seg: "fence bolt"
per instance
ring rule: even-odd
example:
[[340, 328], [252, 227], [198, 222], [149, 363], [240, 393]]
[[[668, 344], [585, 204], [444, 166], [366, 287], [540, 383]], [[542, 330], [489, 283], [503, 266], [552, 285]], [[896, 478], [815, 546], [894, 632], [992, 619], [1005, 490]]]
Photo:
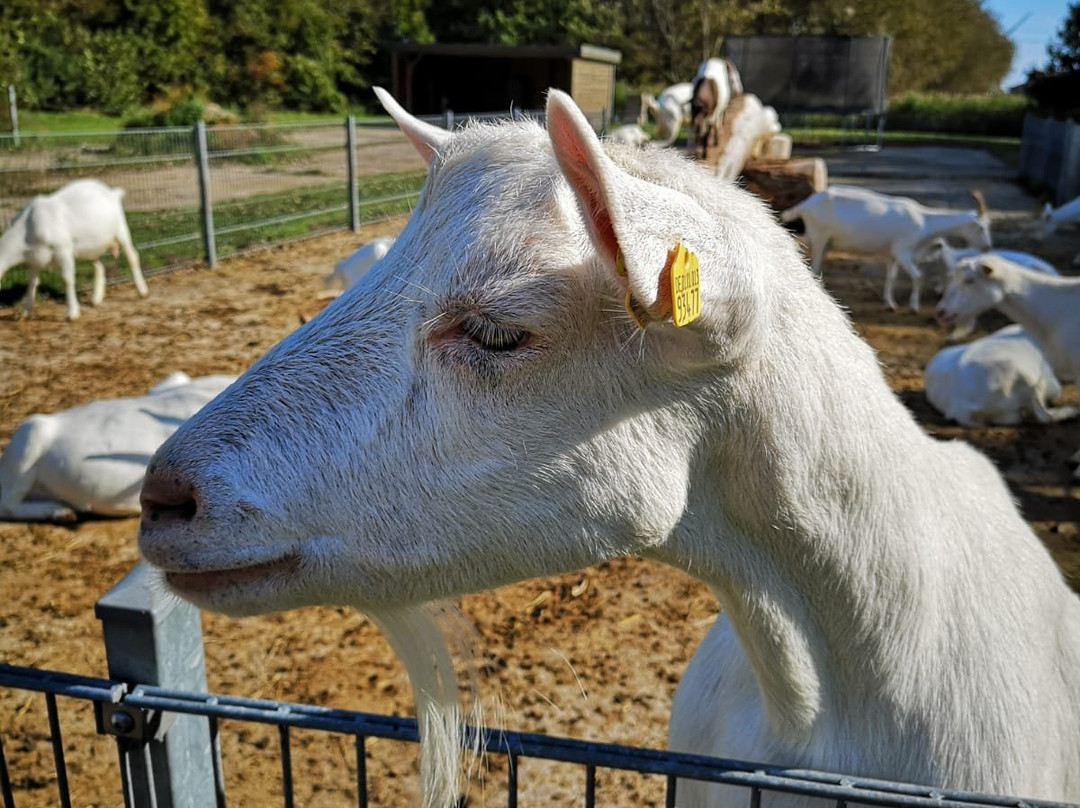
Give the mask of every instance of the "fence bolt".
[[[139, 564], [95, 604], [95, 615], [102, 621], [109, 677], [124, 682], [180, 690], [206, 692], [206, 681], [199, 613], [194, 607], [166, 593], [144, 562]], [[129, 779], [124, 788], [134, 806], [155, 805], [161, 808], [198, 808], [215, 805], [213, 754], [208, 724], [204, 717], [155, 712], [151, 715], [122, 703], [103, 704], [101, 730], [117, 736], [123, 771]]]
[[210, 190], [210, 179], [206, 127], [205, 122], [200, 120], [195, 125], [193, 133], [200, 199], [201, 226], [204, 248], [204, 252], [208, 265], [212, 268], [216, 266], [217, 261], [215, 235]]

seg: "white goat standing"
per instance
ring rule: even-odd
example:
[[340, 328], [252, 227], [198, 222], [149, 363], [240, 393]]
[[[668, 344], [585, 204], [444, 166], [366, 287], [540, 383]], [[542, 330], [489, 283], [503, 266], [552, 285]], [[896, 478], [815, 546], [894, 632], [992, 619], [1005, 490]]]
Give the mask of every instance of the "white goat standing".
[[1022, 326], [1046, 357], [1058, 379], [1080, 384], [1080, 277], [1057, 277], [1034, 271], [995, 255], [983, 255], [961, 261], [938, 307], [938, 317], [947, 324], [969, 321], [993, 307]]
[[897, 309], [893, 291], [899, 268], [903, 267], [911, 279], [910, 307], [917, 311], [920, 303], [921, 275], [915, 257], [921, 244], [937, 236], [954, 236], [981, 250], [991, 247], [989, 218], [981, 194], [975, 191], [976, 211], [960, 211], [927, 207], [910, 198], [885, 195], [857, 187], [834, 185], [781, 212], [781, 219], [786, 222], [802, 219], [814, 273], [820, 275], [826, 253], [830, 248], [863, 255], [886, 255], [892, 258], [886, 272], [884, 299], [889, 308]]
[[712, 141], [719, 135], [725, 112], [733, 98], [743, 92], [741, 78], [735, 65], [729, 59], [711, 58], [700, 64], [693, 82], [690, 117], [691, 130], [698, 157], [703, 158], [709, 145], [717, 145]]
[[[675, 750], [1056, 800], [1080, 800], [1080, 602], [1021, 515], [993, 464], [967, 444], [932, 440], [890, 391], [875, 357], [759, 200], [667, 150], [605, 149], [567, 94], [552, 90], [547, 98], [547, 131], [530, 121], [472, 126], [451, 133], [414, 119], [381, 90], [379, 97], [430, 167], [424, 196], [388, 256], [322, 313], [269, 350], [232, 388], [190, 420], [154, 455], [144, 487], [139, 547], [174, 592], [202, 607], [237, 615], [326, 603], [349, 604], [376, 615], [412, 674], [431, 803], [453, 804], [458, 780], [429, 751], [455, 715], [453, 678], [434, 632], [421, 647], [407, 624], [418, 604], [636, 553], [667, 562], [709, 583], [723, 610], [684, 674], [673, 705], [670, 744]], [[681, 780], [680, 806], [726, 805], [723, 787]], [[773, 806], [804, 805], [806, 797], [773, 794]], [[457, 760], [452, 728], [436, 753]]]
[[610, 132], [605, 136], [607, 140], [624, 145], [634, 147], [643, 147], [649, 143], [650, 139], [648, 135], [640, 125], [636, 124], [627, 124], [618, 127]]
[[643, 94], [642, 110], [637, 123], [643, 126], [650, 111], [655, 119], [655, 129], [656, 139], [652, 142], [657, 146], [668, 146], [676, 141], [684, 124], [689, 123], [694, 86], [692, 82], [682, 82], [668, 87], [655, 99], [649, 94]]
[[[1039, 240], [1043, 240], [1051, 235], [1061, 226], [1065, 224], [1080, 223], [1080, 195], [1069, 202], [1055, 209], [1048, 203], [1044, 207], [1040, 220], [1041, 228], [1038, 236]], [[1073, 265], [1080, 265], [1080, 252], [1073, 259]]]
[[142, 274], [138, 254], [133, 245], [122, 206], [123, 189], [111, 188], [98, 180], [84, 179], [71, 182], [50, 195], [34, 197], [16, 217], [11, 226], [0, 238], [0, 278], [13, 266], [26, 262], [30, 268], [23, 308], [24, 315], [29, 315], [33, 309], [40, 272], [52, 264], [58, 265], [65, 285], [68, 320], [78, 319], [80, 311], [75, 289], [75, 266], [77, 260], [92, 260], [95, 273], [91, 303], [97, 306], [105, 297], [105, 269], [99, 258], [110, 249], [115, 257], [123, 247], [138, 294], [146, 297], [148, 289]]
[[328, 290], [345, 290], [366, 274], [372, 266], [384, 257], [396, 239], [391, 236], [379, 236], [366, 243], [353, 252], [346, 258], [335, 265], [334, 271], [323, 278], [324, 287]]
[[0, 458], [0, 519], [25, 521], [74, 519], [77, 512], [114, 516], [139, 514], [139, 495], [145, 468], [152, 454], [182, 423], [233, 381], [235, 376], [211, 376], [193, 379], [176, 371], [143, 396], [95, 401], [57, 413], [32, 415], [17, 428]]
[[924, 388], [930, 404], [948, 418], [968, 427], [977, 427], [992, 424], [1016, 425], [1031, 417], [1039, 423], [1051, 423], [1080, 415], [1080, 407], [1047, 407], [1061, 397], [1062, 387], [1041, 351], [1020, 326], [1014, 324], [1001, 329], [991, 335], [967, 344], [947, 347], [933, 357], [924, 371]]

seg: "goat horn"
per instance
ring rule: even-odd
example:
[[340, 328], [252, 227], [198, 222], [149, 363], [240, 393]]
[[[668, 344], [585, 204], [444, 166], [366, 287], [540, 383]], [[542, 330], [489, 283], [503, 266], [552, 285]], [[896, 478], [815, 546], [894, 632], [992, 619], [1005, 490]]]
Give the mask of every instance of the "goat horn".
[[976, 205], [977, 213], [980, 216], [985, 216], [988, 211], [984, 196], [980, 190], [973, 190], [971, 193]]

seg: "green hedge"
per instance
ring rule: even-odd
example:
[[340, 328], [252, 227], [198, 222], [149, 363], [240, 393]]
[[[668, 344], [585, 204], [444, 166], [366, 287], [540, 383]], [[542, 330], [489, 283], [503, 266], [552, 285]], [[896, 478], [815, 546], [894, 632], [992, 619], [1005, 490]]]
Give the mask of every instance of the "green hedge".
[[1024, 114], [1029, 108], [1029, 103], [1025, 97], [1004, 94], [984, 95], [952, 95], [932, 93], [907, 93], [890, 100], [887, 118], [887, 129], [894, 130], [1018, 137], [1021, 133]]

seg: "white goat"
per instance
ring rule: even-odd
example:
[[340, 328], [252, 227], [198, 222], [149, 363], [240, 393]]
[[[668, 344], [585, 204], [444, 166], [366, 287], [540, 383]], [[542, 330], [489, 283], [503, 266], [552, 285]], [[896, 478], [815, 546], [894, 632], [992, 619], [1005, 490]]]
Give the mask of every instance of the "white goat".
[[948, 418], [968, 428], [995, 424], [1016, 425], [1030, 417], [1040, 423], [1051, 423], [1080, 415], [1080, 407], [1047, 407], [1061, 397], [1062, 387], [1041, 351], [1020, 326], [1014, 324], [1003, 328], [991, 335], [967, 344], [947, 347], [933, 357], [924, 371], [924, 385], [927, 398], [932, 406]]
[[[567, 94], [551, 90], [544, 129], [530, 120], [476, 125], [450, 133], [411, 117], [382, 90], [379, 98], [430, 167], [424, 197], [387, 257], [322, 313], [271, 349], [228, 391], [185, 424], [153, 457], [144, 486], [139, 548], [174, 592], [204, 608], [239, 615], [318, 604], [349, 604], [377, 616], [412, 674], [431, 801], [452, 804], [458, 782], [427, 750], [453, 719], [453, 674], [433, 633], [422, 647], [409, 625], [417, 604], [636, 554], [670, 563], [708, 582], [723, 609], [678, 685], [669, 741], [674, 750], [1057, 800], [1080, 800], [1080, 602], [1021, 515], [993, 464], [967, 444], [932, 440], [889, 389], [873, 352], [804, 264], [793, 241], [755, 197], [667, 150], [606, 149]], [[715, 785], [681, 781], [680, 806], [718, 805], [729, 796]], [[805, 805], [805, 798], [774, 793], [773, 806]], [[437, 748], [454, 762], [456, 747]]]
[[77, 512], [114, 516], [139, 514], [139, 492], [149, 457], [184, 421], [231, 383], [236, 377], [211, 376], [194, 379], [176, 371], [141, 397], [95, 401], [57, 413], [32, 415], [17, 428], [0, 458], [0, 519], [25, 521], [74, 519]]
[[80, 311], [75, 289], [75, 260], [92, 260], [95, 273], [91, 303], [96, 306], [103, 300], [105, 292], [105, 269], [99, 258], [110, 249], [115, 257], [122, 246], [128, 261], [133, 281], [139, 294], [145, 297], [148, 292], [137, 253], [133, 245], [122, 206], [123, 189], [110, 187], [96, 180], [85, 179], [71, 182], [49, 196], [36, 196], [16, 217], [11, 226], [0, 238], [0, 278], [13, 266], [26, 262], [30, 269], [23, 307], [24, 316], [32, 312], [40, 272], [52, 264], [58, 265], [65, 284], [68, 320], [78, 319]]
[[368, 272], [372, 266], [384, 257], [396, 239], [391, 236], [379, 236], [366, 243], [352, 253], [348, 257], [336, 264], [333, 272], [323, 278], [323, 283], [326, 290], [345, 290]]
[[884, 300], [891, 309], [897, 308], [893, 293], [897, 272], [902, 266], [911, 278], [912, 288], [909, 302], [912, 309], [918, 311], [922, 276], [914, 258], [921, 244], [936, 236], [955, 236], [975, 247], [988, 250], [991, 246], [989, 218], [981, 194], [975, 191], [976, 211], [960, 211], [927, 207], [909, 198], [885, 195], [857, 187], [835, 185], [812, 195], [802, 202], [782, 212], [781, 219], [788, 223], [801, 218], [805, 226], [805, 239], [810, 250], [812, 270], [820, 276], [827, 249], [832, 249], [865, 255], [888, 255], [891, 259], [886, 274]]
[[938, 317], [947, 324], [969, 321], [991, 308], [995, 308], [1023, 327], [1047, 358], [1057, 377], [1063, 381], [1080, 383], [1080, 277], [1057, 277], [1034, 271], [995, 255], [984, 255], [961, 261], [938, 307]]
[[643, 147], [649, 143], [650, 139], [648, 135], [640, 125], [636, 124], [627, 124], [618, 127], [606, 135], [606, 139], [613, 142], [633, 147]]
[[732, 99], [743, 92], [741, 78], [736, 67], [730, 60], [715, 58], [711, 58], [701, 63], [693, 82], [693, 91], [691, 100], [690, 125], [698, 157], [703, 158], [707, 147], [716, 144], [714, 139], [718, 137], [725, 112]]
[[[1040, 220], [1041, 227], [1038, 236], [1038, 240], [1043, 240], [1055, 232], [1061, 225], [1068, 224], [1080, 223], [1080, 195], [1072, 200], [1055, 209], [1048, 203], [1044, 207]], [[1073, 259], [1073, 265], [1080, 265], [1080, 252]]]
[[682, 82], [668, 87], [655, 99], [649, 93], [642, 96], [642, 109], [638, 122], [642, 126], [651, 112], [655, 120], [655, 129], [656, 139], [652, 142], [658, 146], [668, 146], [676, 141], [684, 124], [689, 123], [691, 102], [693, 96], [694, 86], [692, 82]]

